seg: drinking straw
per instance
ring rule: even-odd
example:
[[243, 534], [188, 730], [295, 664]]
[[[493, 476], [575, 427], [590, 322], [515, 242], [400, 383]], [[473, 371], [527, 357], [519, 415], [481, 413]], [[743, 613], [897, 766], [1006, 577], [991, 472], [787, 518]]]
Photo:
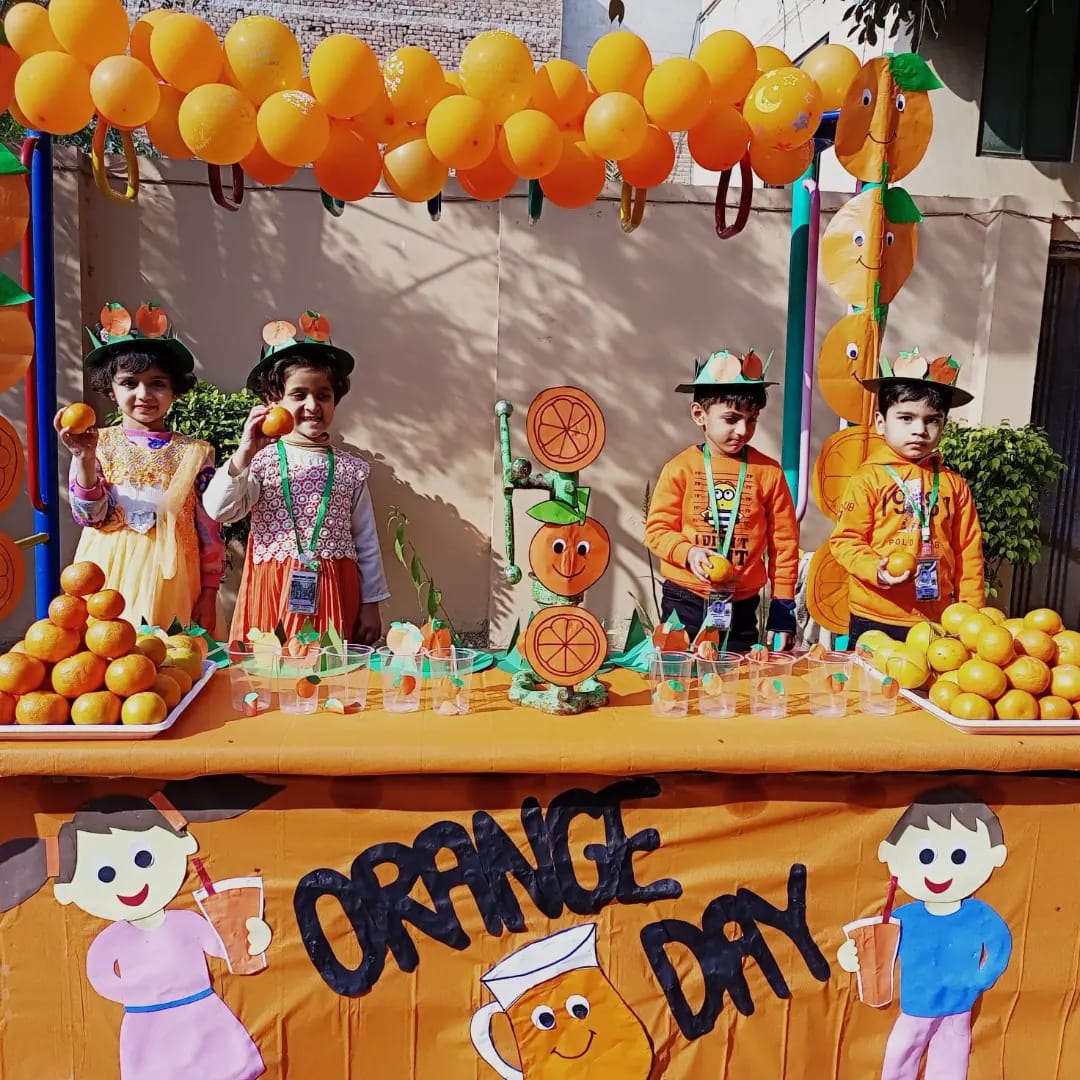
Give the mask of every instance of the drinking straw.
[[200, 857], [193, 857], [192, 863], [209, 897], [217, 894], [212, 881]]
[[891, 876], [888, 890], [882, 917], [882, 923], [887, 924], [890, 920], [894, 904], [895, 896], [897, 889], [898, 881], [895, 876]]

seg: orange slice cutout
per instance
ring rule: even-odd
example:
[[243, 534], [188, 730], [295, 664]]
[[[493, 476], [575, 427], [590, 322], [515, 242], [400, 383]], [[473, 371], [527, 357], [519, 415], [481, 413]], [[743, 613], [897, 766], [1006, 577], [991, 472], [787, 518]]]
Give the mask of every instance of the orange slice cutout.
[[898, 378], [923, 379], [929, 371], [929, 364], [917, 351], [907, 355], [900, 355], [892, 364], [893, 374]]
[[708, 362], [704, 381], [719, 383], [730, 383], [736, 381], [744, 369], [739, 357], [729, 352], [722, 352], [713, 356]]
[[840, 418], [854, 424], [868, 424], [873, 407], [873, 397], [858, 381], [877, 376], [880, 347], [880, 326], [872, 319], [872, 313], [868, 309], [842, 317], [826, 334], [818, 358], [818, 383], [825, 402]]
[[866, 459], [869, 454], [884, 442], [882, 438], [865, 427], [850, 427], [835, 433], [827, 439], [815, 464], [811, 479], [814, 498], [824, 515], [834, 521], [839, 518], [842, 499], [851, 476]]
[[4, 511], [14, 502], [20, 491], [24, 465], [24, 452], [23, 445], [15, 428], [4, 418], [0, 416], [0, 512]]
[[603, 664], [607, 651], [607, 638], [603, 627], [598, 619], [588, 611], [580, 607], [558, 606], [541, 610], [529, 625], [523, 637], [523, 653], [536, 674], [553, 685], [574, 686], [595, 674]]
[[847, 634], [849, 620], [848, 597], [848, 575], [832, 556], [828, 544], [823, 544], [815, 553], [811, 562], [808, 574], [807, 606], [810, 614], [818, 624], [836, 634]]
[[15, 607], [23, 591], [25, 580], [25, 564], [23, 554], [11, 538], [4, 533], [0, 533], [0, 621], [6, 618]]
[[606, 427], [602, 412], [590, 395], [577, 387], [564, 386], [546, 389], [534, 399], [528, 411], [526, 429], [529, 446], [534, 456], [549, 469], [569, 473], [581, 471], [593, 463], [602, 451], [606, 436]]

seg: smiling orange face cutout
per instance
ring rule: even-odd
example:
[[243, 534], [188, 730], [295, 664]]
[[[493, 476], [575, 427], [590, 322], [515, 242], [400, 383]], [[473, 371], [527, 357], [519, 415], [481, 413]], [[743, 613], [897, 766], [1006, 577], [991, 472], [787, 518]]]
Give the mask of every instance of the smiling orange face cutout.
[[578, 596], [596, 583], [606, 571], [610, 560], [611, 546], [608, 531], [595, 519], [587, 517], [583, 524], [544, 524], [534, 536], [529, 548], [529, 560], [532, 571], [543, 586], [557, 595], [567, 597]]
[[878, 371], [878, 359], [880, 351], [880, 325], [874, 321], [870, 309], [844, 316], [830, 329], [823, 342], [818, 361], [818, 380], [822, 395], [827, 405], [841, 418], [853, 424], [868, 424], [873, 397], [862, 386], [860, 380], [874, 377]]

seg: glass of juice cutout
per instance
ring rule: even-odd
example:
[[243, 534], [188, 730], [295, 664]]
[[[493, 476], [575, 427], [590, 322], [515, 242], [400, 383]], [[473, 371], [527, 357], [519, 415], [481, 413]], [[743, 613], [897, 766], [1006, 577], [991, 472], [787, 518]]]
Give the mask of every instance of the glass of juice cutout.
[[264, 915], [264, 890], [262, 877], [239, 877], [213, 882], [199, 859], [193, 861], [204, 887], [194, 891], [194, 898], [224, 949], [230, 973], [243, 975], [256, 974], [268, 966], [265, 952], [253, 956], [249, 951], [247, 921], [252, 918], [262, 919]]
[[855, 920], [843, 927], [845, 936], [855, 943], [859, 964], [857, 979], [859, 1001], [874, 1008], [882, 1008], [891, 1004], [895, 994], [895, 971], [901, 932], [901, 925], [891, 915], [896, 888], [896, 878], [890, 880], [888, 897], [882, 915]]

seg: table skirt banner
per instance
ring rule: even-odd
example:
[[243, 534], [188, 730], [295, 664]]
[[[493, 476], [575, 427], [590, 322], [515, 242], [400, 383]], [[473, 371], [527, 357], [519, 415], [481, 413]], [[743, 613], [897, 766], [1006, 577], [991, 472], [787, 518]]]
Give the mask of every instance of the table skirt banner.
[[941, 1080], [1073, 1077], [1080, 1057], [1080, 1012], [1077, 1008], [1080, 778], [978, 774], [707, 776], [699, 775], [313, 778], [222, 776], [173, 781], [10, 778], [0, 781], [0, 960], [4, 1007], [0, 1076], [8, 1080], [78, 1076], [103, 1080], [247, 1080], [256, 1076], [364, 1080], [738, 1080], [773, 1077], [803, 1080]]

